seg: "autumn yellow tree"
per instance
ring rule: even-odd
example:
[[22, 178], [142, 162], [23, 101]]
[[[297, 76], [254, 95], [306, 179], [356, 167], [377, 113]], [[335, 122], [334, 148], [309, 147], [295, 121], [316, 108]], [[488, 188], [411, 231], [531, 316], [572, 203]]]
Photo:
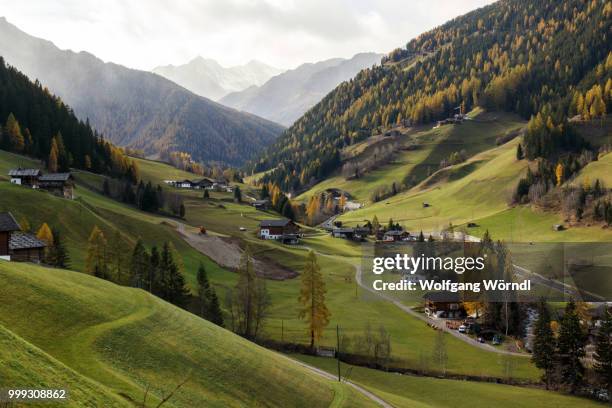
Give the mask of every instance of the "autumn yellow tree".
[[89, 237], [88, 242], [86, 261], [86, 272], [93, 275], [104, 278], [108, 278], [107, 269], [107, 241], [102, 231], [96, 226], [94, 226]]
[[564, 169], [562, 164], [560, 163], [556, 166], [555, 173], [557, 185], [558, 186], [560, 186], [562, 184], [563, 180], [563, 175]]
[[47, 167], [50, 172], [57, 172], [58, 170], [58, 157], [59, 153], [57, 144], [55, 138], [52, 141], [51, 147], [47, 164]]
[[314, 251], [309, 251], [301, 278], [301, 284], [300, 295], [298, 300], [302, 307], [299, 312], [299, 318], [304, 319], [308, 322], [308, 329], [310, 337], [310, 346], [313, 350], [316, 343], [322, 336], [324, 329], [329, 323], [329, 319], [331, 315], [325, 303], [326, 286]]
[[53, 234], [51, 230], [47, 224], [43, 223], [37, 232], [36, 235], [37, 238], [42, 241], [46, 244], [45, 253], [45, 259], [47, 258], [50, 249], [53, 244]]

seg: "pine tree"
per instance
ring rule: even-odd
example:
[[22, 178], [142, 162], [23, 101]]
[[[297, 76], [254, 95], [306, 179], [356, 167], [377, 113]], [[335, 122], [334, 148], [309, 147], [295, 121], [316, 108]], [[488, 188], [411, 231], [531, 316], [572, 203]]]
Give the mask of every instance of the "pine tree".
[[608, 392], [609, 397], [612, 401], [612, 313], [610, 309], [606, 307], [605, 313], [598, 331], [595, 343], [596, 347], [594, 357], [595, 361], [595, 370], [599, 375], [601, 383]]
[[50, 254], [50, 264], [56, 267], [65, 269], [69, 268], [70, 258], [67, 250], [63, 242], [63, 239], [60, 230], [56, 228], [52, 228], [53, 243], [51, 247]]
[[517, 145], [517, 149], [516, 156], [517, 160], [519, 160], [519, 161], [524, 159], [524, 155], [522, 147], [520, 143]]
[[153, 246], [151, 250], [150, 258], [150, 265], [148, 273], [146, 280], [147, 285], [147, 289], [149, 292], [157, 295], [160, 290], [160, 270], [161, 258], [158, 250], [156, 246]]
[[308, 330], [310, 338], [310, 348], [314, 349], [316, 341], [320, 340], [325, 328], [329, 323], [330, 313], [325, 303], [326, 286], [315, 254], [312, 250], [308, 253], [303, 273], [301, 275], [301, 284], [300, 295], [298, 300], [302, 307], [299, 312], [299, 319], [305, 319], [308, 323]]
[[544, 371], [542, 378], [546, 385], [546, 388], [549, 389], [555, 366], [556, 359], [555, 354], [556, 351], [554, 335], [551, 326], [550, 314], [545, 302], [540, 303], [538, 320], [536, 322], [534, 331], [533, 348], [532, 360], [537, 367]]
[[221, 309], [219, 300], [214, 289], [211, 286], [211, 294], [209, 306], [209, 311], [210, 321], [222, 327], [224, 326], [223, 314]]
[[584, 368], [581, 360], [585, 354], [585, 349], [586, 337], [582, 329], [574, 301], [570, 300], [566, 306], [565, 311], [560, 323], [558, 342], [558, 346], [561, 374], [561, 382], [570, 386], [570, 393], [575, 393], [578, 388], [582, 383], [584, 374]]
[[165, 242], [162, 248], [159, 270], [160, 270], [160, 297], [165, 300], [178, 306], [185, 306], [189, 296], [189, 291], [186, 286], [181, 266], [180, 260], [175, 258], [176, 251], [171, 243]]
[[285, 217], [289, 219], [294, 220], [295, 216], [291, 202], [287, 199], [284, 203], [282, 208], [281, 210], [281, 214]]
[[208, 199], [210, 198], [209, 193], [209, 192], [206, 188], [203, 194], [203, 199]]
[[209, 308], [209, 303], [210, 285], [204, 265], [200, 263], [197, 273], [197, 278], [198, 288], [197, 292], [199, 305], [200, 309], [200, 316], [205, 319], [209, 320], [208, 312]]
[[127, 267], [126, 268], [127, 258], [127, 252], [130, 248], [126, 248], [126, 244], [121, 235], [120, 231], [115, 229], [112, 239], [108, 246], [109, 263], [112, 268], [112, 272], [114, 273], [114, 282], [125, 285], [127, 277], [125, 274]]
[[371, 223], [373, 233], [376, 235], [380, 229], [380, 224], [378, 219], [376, 215], [374, 215], [374, 216]]
[[143, 243], [142, 239], [139, 238], [132, 252], [130, 263], [130, 283], [133, 287], [149, 289], [146, 285], [149, 279], [149, 271], [151, 267], [149, 257]]
[[240, 203], [242, 200], [242, 194], [240, 189], [239, 186], [235, 186], [233, 194], [234, 194], [234, 201]]

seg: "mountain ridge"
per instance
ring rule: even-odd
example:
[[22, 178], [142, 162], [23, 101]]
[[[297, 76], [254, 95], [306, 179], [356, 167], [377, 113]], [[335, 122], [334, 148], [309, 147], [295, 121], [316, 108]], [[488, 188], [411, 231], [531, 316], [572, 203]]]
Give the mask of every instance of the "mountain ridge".
[[0, 53], [9, 64], [17, 68], [33, 80], [38, 80], [70, 105], [79, 118], [90, 121], [93, 127], [115, 144], [144, 150], [147, 155], [157, 157], [164, 151], [175, 150], [188, 152], [197, 161], [216, 161], [238, 166], [271, 143], [282, 130], [281, 126], [270, 121], [237, 111], [195, 94], [156, 74], [127, 68], [112, 62], [105, 62], [89, 52], [62, 50], [49, 41], [29, 35], [3, 18], [0, 22]]
[[380, 62], [383, 55], [370, 52], [359, 53], [348, 59], [338, 58], [333, 58], [312, 63], [304, 63], [294, 69], [282, 73], [271, 78], [264, 84], [258, 87], [251, 87], [239, 92], [230, 93], [219, 100], [221, 103], [239, 110], [249, 112], [284, 125], [289, 126], [323, 98], [340, 83], [350, 79], [362, 69]]

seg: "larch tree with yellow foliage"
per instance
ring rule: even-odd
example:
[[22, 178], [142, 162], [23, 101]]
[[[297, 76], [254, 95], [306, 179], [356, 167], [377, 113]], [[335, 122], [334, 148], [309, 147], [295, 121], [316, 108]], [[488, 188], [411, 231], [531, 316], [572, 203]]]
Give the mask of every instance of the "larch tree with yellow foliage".
[[108, 278], [107, 251], [107, 241], [102, 231], [96, 226], [94, 226], [89, 237], [86, 260], [86, 272], [93, 275], [106, 279]]
[[37, 232], [36, 235], [37, 238], [42, 241], [46, 244], [45, 251], [45, 260], [48, 257], [50, 249], [53, 244], [53, 234], [49, 226], [45, 223], [43, 223]]
[[556, 166], [555, 173], [557, 185], [558, 186], [560, 186], [563, 182], [563, 178], [564, 168], [562, 164], [560, 163]]
[[308, 322], [308, 329], [310, 337], [310, 346], [313, 350], [316, 342], [322, 337], [324, 329], [329, 323], [330, 313], [325, 303], [326, 286], [314, 251], [309, 251], [301, 278], [301, 284], [300, 295], [298, 300], [302, 307], [299, 312], [299, 318], [304, 319]]

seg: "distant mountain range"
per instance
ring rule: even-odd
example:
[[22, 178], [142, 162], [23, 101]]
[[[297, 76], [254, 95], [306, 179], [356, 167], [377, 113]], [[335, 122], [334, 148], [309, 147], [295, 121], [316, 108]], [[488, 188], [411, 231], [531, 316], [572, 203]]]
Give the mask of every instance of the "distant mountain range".
[[158, 74], [174, 82], [199, 95], [215, 100], [219, 99], [232, 92], [241, 91], [253, 86], [259, 86], [265, 83], [270, 78], [283, 72], [284, 70], [270, 66], [258, 61], [253, 60], [244, 65], [225, 68], [213, 59], [206, 59], [200, 56], [186, 64], [177, 66], [171, 65], [160, 66], [153, 69], [154, 73]]
[[283, 130], [281, 126], [264, 119], [223, 106], [208, 99], [197, 95], [174, 83], [153, 73], [130, 69], [113, 63], [105, 63], [89, 53], [61, 50], [51, 42], [30, 36], [11, 24], [4, 18], [0, 18], [0, 53], [8, 64], [15, 66], [33, 80], [37, 79], [71, 106], [78, 117], [89, 120], [92, 126], [116, 144], [144, 150], [147, 155], [156, 156], [164, 150], [176, 150], [191, 153], [195, 160], [224, 162], [238, 166], [271, 143]]
[[232, 93], [220, 99], [219, 102], [227, 106], [251, 113], [284, 125], [289, 126], [342, 82], [350, 79], [363, 69], [379, 63], [384, 55], [373, 53], [360, 53], [349, 59], [336, 58], [314, 63], [303, 64], [296, 68], [273, 77], [261, 86], [254, 86], [239, 92]]

